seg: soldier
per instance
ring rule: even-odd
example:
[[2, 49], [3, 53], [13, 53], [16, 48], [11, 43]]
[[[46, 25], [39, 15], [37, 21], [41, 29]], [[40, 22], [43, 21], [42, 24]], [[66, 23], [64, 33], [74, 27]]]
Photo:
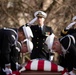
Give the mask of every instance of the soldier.
[[[18, 29], [16, 29], [12, 28], [14, 29], [8, 28], [4, 28], [0, 29], [0, 63], [1, 71], [1, 75], [5, 75], [9, 72], [5, 73], [6, 71], [7, 70], [11, 72], [11, 74], [13, 69], [13, 71], [16, 70], [16, 67], [19, 67], [17, 66], [18, 64], [17, 60], [18, 62], [18, 52], [20, 49], [20, 47], [19, 42], [23, 41], [27, 36], [25, 30], [28, 28], [24, 26], [22, 26]], [[29, 32], [29, 37], [31, 37], [30, 34]]]
[[[33, 43], [28, 39], [26, 39], [22, 41], [21, 44], [22, 44], [21, 53], [22, 57], [21, 55], [22, 60], [22, 64], [23, 64], [27, 61], [30, 60], [30, 54], [33, 48]], [[25, 58], [26, 58], [26, 59], [25, 60]]]
[[[52, 34], [52, 35], [51, 35], [47, 37], [46, 42], [45, 42], [47, 44], [49, 49], [51, 50], [58, 53], [60, 55], [60, 58], [59, 58], [59, 65], [63, 66], [64, 68], [67, 68], [70, 73], [73, 73], [73, 71], [76, 71], [76, 33], [73, 34], [71, 35], [67, 35], [59, 39], [57, 37], [55, 37], [55, 35]], [[73, 75], [73, 74], [70, 74]], [[51, 39], [52, 38], [52, 39]], [[75, 74], [74, 75], [75, 75]]]
[[72, 23], [71, 23], [65, 28], [61, 31], [61, 36], [64, 36], [68, 34], [76, 33], [76, 17], [75, 15], [72, 19]]
[[[46, 19], [47, 15], [45, 12], [41, 11], [37, 11], [36, 13], [35, 11], [34, 17], [35, 15], [35, 19], [33, 20], [37, 21], [38, 24], [36, 25], [31, 25], [30, 27], [33, 33], [34, 37], [33, 36], [32, 40], [34, 47], [31, 53], [31, 57], [30, 55], [31, 59], [41, 58], [39, 59], [45, 59], [49, 60], [50, 51], [49, 50], [47, 47], [48, 46], [44, 43], [45, 41], [47, 36], [51, 35], [52, 31], [53, 32], [51, 27], [46, 26], [44, 23], [45, 19]], [[28, 23], [29, 24], [32, 22]]]

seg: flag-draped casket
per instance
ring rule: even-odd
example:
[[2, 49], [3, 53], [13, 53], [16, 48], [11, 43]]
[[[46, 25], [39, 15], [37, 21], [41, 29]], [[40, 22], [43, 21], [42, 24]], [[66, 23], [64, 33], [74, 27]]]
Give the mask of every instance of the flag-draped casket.
[[36, 60], [29, 61], [26, 63], [24, 67], [20, 70], [21, 74], [22, 75], [70, 75], [68, 74], [67, 74], [67, 70], [60, 66], [56, 64], [55, 64], [52, 62], [46, 60], [42, 60], [34, 59]]

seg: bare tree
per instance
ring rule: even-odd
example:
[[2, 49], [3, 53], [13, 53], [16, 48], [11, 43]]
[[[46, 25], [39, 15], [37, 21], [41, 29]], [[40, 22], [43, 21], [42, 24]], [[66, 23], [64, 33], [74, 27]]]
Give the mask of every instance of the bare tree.
[[52, 27], [54, 31], [54, 33], [58, 36], [60, 36], [60, 31], [65, 27], [71, 22], [72, 17], [76, 15], [76, 9], [75, 11], [76, 7], [76, 0], [0, 0], [0, 28], [5, 27], [19, 27], [21, 25], [25, 24], [30, 21], [30, 20], [34, 18], [34, 12], [38, 10], [40, 10], [45, 11], [48, 15], [45, 22], [46, 24], [47, 25]]

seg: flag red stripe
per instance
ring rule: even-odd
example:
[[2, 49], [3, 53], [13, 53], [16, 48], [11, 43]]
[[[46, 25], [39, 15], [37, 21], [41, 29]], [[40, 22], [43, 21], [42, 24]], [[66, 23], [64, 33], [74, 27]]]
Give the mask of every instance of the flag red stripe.
[[44, 69], [44, 60], [39, 60], [38, 63], [38, 70], [39, 70], [43, 71]]
[[29, 61], [26, 66], [25, 65], [26, 70], [31, 70], [31, 65], [32, 61]]
[[57, 72], [58, 70], [58, 66], [56, 64], [52, 63], [51, 64], [51, 71], [53, 72]]

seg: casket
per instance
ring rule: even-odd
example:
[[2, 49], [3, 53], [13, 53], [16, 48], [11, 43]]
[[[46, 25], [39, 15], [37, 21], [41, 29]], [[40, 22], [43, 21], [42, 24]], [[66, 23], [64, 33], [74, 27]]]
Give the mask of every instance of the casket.
[[20, 74], [21, 75], [62, 75], [61, 72], [54, 72], [42, 71], [25, 71]]
[[40, 60], [36, 59], [36, 60], [29, 61], [19, 72], [20, 72], [20, 75], [69, 75], [65, 73], [68, 71], [67, 70], [60, 66], [52, 62], [45, 60]]

